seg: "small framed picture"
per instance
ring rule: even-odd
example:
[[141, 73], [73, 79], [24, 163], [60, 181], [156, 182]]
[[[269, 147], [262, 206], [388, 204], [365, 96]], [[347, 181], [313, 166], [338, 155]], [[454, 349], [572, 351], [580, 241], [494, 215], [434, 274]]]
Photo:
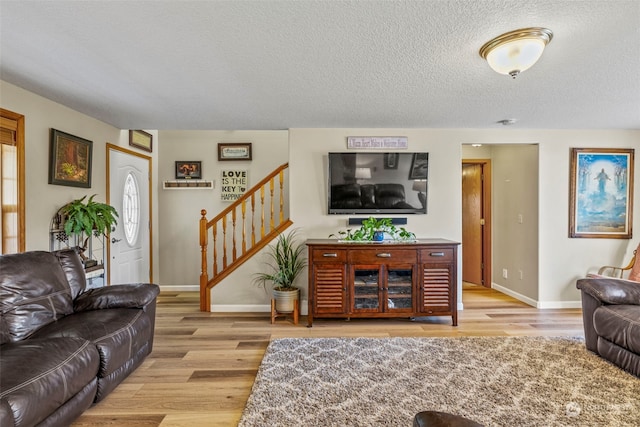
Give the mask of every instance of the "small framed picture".
[[413, 156], [409, 176], [409, 180], [422, 179], [428, 179], [428, 153], [414, 153]]
[[51, 129], [50, 147], [49, 178], [48, 183], [50, 184], [77, 187], [91, 188], [92, 148], [92, 141], [87, 140], [55, 129]]
[[252, 160], [252, 143], [218, 143], [218, 161], [223, 161]]
[[140, 130], [129, 130], [129, 145], [152, 153], [152, 135], [144, 131]]
[[175, 161], [175, 179], [202, 179], [202, 170], [201, 161]]
[[398, 158], [399, 154], [397, 153], [384, 153], [384, 169], [397, 169], [398, 167]]

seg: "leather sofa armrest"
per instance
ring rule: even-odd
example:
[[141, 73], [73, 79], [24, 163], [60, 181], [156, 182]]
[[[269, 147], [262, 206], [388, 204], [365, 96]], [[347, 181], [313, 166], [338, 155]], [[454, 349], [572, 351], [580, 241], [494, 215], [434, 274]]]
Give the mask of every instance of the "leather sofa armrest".
[[621, 279], [595, 278], [585, 278], [577, 281], [577, 288], [590, 295], [597, 300], [605, 304], [622, 305], [640, 305], [640, 283], [630, 281]]
[[139, 284], [132, 284], [114, 285], [91, 289], [79, 295], [74, 302], [74, 311], [78, 312], [114, 308], [143, 308], [155, 300], [159, 292], [159, 287], [154, 284], [137, 283]]

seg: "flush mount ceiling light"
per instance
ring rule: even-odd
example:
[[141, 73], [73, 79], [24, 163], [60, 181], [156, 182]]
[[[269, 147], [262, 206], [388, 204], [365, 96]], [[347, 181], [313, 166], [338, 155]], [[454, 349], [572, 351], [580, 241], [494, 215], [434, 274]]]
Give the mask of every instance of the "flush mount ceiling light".
[[520, 73], [528, 69], [535, 64], [542, 54], [545, 47], [553, 38], [553, 34], [551, 30], [545, 28], [535, 27], [531, 27], [508, 32], [497, 37], [484, 44], [480, 49], [479, 53], [482, 58], [486, 59], [492, 69], [500, 74], [509, 75], [514, 78]]

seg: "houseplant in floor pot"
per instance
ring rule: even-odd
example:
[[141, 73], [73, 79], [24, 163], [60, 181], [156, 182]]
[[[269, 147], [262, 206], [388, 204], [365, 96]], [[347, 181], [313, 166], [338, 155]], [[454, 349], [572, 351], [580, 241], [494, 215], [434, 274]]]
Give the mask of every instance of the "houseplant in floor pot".
[[280, 234], [277, 238], [275, 244], [268, 247], [267, 252], [268, 261], [264, 263], [269, 271], [256, 273], [254, 276], [254, 282], [266, 288], [270, 283], [273, 287], [273, 296], [276, 301], [276, 311], [283, 313], [289, 313], [294, 311], [294, 301], [299, 300], [299, 289], [293, 285], [294, 281], [306, 267], [305, 250], [305, 244], [296, 241], [296, 230], [293, 230], [286, 234]]
[[118, 214], [114, 207], [107, 204], [94, 201], [95, 195], [92, 195], [85, 204], [84, 200], [87, 196], [72, 201], [61, 207], [58, 211], [58, 215], [64, 231], [67, 236], [75, 236], [77, 239], [77, 248], [87, 268], [89, 260], [84, 254], [87, 248], [89, 240], [92, 236], [106, 236], [117, 223]]

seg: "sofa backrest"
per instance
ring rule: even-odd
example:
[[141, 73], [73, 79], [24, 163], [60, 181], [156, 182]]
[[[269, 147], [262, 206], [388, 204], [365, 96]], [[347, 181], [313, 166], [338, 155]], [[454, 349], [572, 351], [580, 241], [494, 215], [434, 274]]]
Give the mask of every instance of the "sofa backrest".
[[375, 196], [376, 206], [382, 208], [391, 208], [398, 204], [405, 201], [405, 197], [404, 186], [400, 184], [390, 183], [384, 184], [377, 184], [375, 187]]
[[73, 249], [52, 252], [34, 251], [0, 256], [0, 343], [13, 342], [26, 338], [42, 327], [73, 312], [73, 299], [86, 288], [86, 281], [80, 257]]

